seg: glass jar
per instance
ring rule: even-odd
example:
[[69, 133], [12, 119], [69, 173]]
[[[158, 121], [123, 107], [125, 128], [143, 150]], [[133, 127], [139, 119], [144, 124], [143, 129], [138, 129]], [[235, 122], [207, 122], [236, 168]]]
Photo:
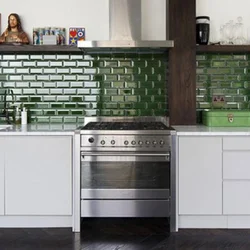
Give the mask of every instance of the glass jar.
[[210, 27], [210, 18], [207, 16], [199, 16], [197, 17], [196, 18], [196, 43], [200, 45], [207, 45], [209, 41]]

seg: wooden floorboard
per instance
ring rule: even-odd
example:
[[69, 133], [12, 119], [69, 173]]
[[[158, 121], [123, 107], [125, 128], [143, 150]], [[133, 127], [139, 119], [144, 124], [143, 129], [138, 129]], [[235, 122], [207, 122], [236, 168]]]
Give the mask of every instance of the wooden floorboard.
[[224, 230], [214, 229], [183, 229], [176, 233], [169, 234], [169, 225], [168, 220], [158, 219], [83, 219], [81, 225], [81, 234], [76, 234], [72, 233], [70, 228], [62, 229], [0, 229], [0, 250], [67, 250], [166, 250], [190, 250], [206, 250], [210, 249], [213, 250], [230, 249], [234, 250], [239, 249], [246, 250], [250, 250], [250, 229], [243, 230], [239, 229]]

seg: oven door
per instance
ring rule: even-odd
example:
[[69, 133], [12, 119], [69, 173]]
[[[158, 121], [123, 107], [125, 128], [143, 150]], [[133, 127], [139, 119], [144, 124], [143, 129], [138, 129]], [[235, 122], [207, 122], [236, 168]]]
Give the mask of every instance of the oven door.
[[98, 153], [92, 153], [82, 152], [81, 157], [81, 198], [84, 199], [169, 199], [170, 195], [170, 154], [156, 153], [117, 153], [104, 152]]
[[154, 153], [112, 153], [108, 152], [94, 153], [90, 153], [82, 152], [81, 157], [81, 217], [170, 217], [170, 154]]

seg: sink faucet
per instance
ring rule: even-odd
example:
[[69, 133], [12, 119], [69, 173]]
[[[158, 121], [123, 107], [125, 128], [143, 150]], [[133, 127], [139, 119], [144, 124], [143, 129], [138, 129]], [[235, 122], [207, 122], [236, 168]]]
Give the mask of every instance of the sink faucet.
[[4, 108], [2, 114], [1, 113], [0, 117], [5, 117], [6, 119], [7, 124], [8, 124], [12, 123], [10, 121], [9, 109], [10, 105], [7, 99], [8, 94], [10, 95], [12, 100], [11, 101], [13, 105], [14, 97], [14, 93], [12, 89], [6, 89], [4, 93]]

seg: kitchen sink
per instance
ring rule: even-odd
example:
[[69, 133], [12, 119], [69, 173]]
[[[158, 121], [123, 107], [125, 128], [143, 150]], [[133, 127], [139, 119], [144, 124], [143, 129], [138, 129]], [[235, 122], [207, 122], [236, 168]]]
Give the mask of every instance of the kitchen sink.
[[9, 124], [0, 124], [0, 130], [11, 129], [13, 128], [13, 125]]

